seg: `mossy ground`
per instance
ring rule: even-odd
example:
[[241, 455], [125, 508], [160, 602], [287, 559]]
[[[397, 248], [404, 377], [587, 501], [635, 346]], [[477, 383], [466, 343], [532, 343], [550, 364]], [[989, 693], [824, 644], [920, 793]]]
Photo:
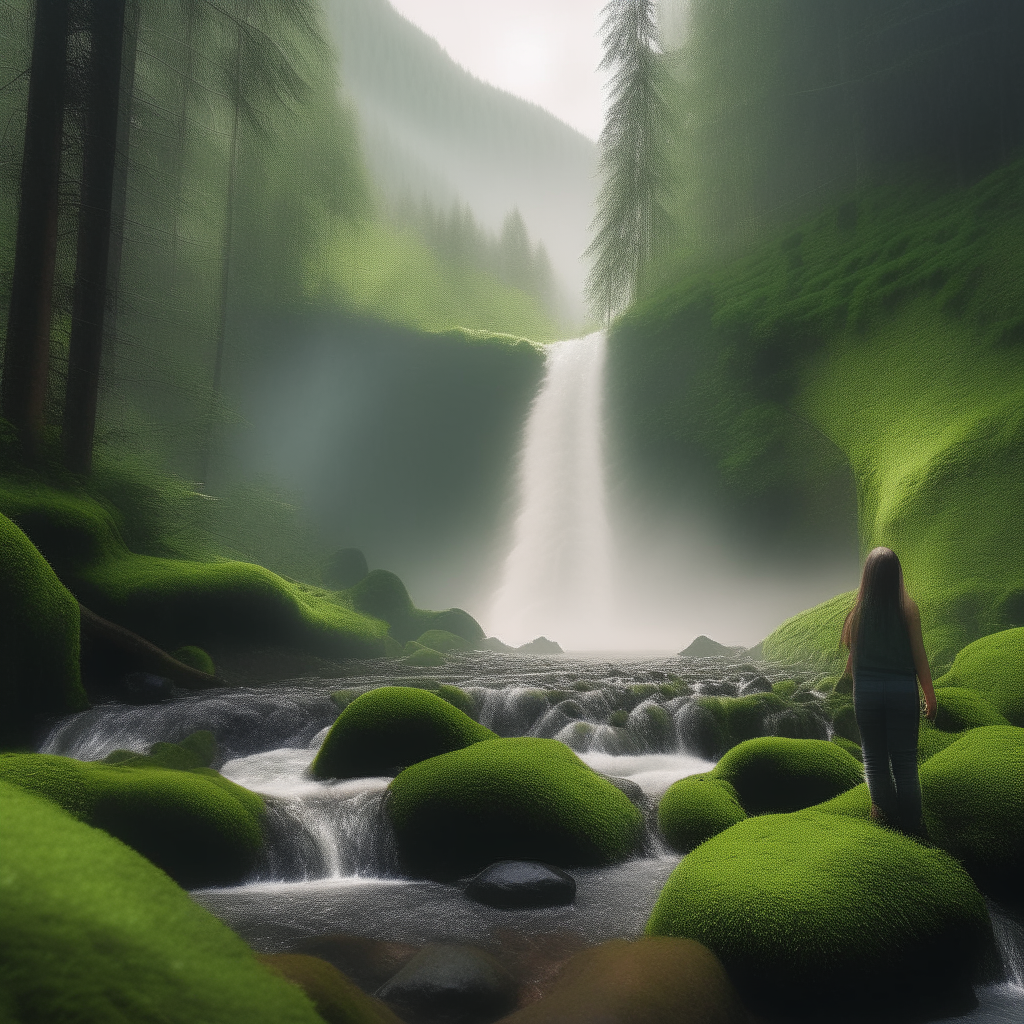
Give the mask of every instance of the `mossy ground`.
[[78, 606], [72, 594], [66, 589], [41, 554], [14, 522], [0, 514], [0, 748], [31, 745], [40, 716], [65, 714], [83, 709], [88, 703], [79, 675], [80, 627]]
[[347, 705], [326, 736], [310, 768], [315, 778], [345, 778], [395, 775], [409, 765], [483, 741], [497, 738], [494, 733], [474, 721], [450, 701], [427, 690], [410, 687], [385, 686], [361, 695]]
[[415, 764], [396, 777], [389, 787], [386, 809], [393, 824], [403, 862], [411, 873], [431, 877], [455, 877], [476, 872], [496, 861], [506, 859], [537, 860], [565, 867], [608, 864], [627, 857], [641, 838], [641, 814], [621, 792], [590, 769], [566, 745], [547, 739], [522, 738], [489, 740]]
[[49, 799], [80, 820], [108, 832], [150, 860], [185, 887], [236, 883], [246, 875], [263, 843], [262, 821], [264, 810], [261, 798], [206, 768], [172, 770], [156, 766], [153, 758], [148, 763], [102, 764], [43, 754], [0, 754], [0, 779]]
[[0, 781], [0, 817], [4, 821], [3, 869], [0, 879], [0, 983], [8, 1018], [26, 1024], [72, 1021], [91, 1024], [125, 1021], [151, 1024], [319, 1024], [320, 1019], [303, 993], [263, 969], [248, 946], [225, 926], [194, 903], [184, 891], [148, 861], [102, 831], [84, 825], [49, 801]]
[[984, 968], [993, 940], [984, 901], [965, 871], [948, 855], [854, 818], [812, 810], [783, 815], [765, 815], [740, 822], [687, 855], [663, 888], [647, 926], [647, 934], [691, 938], [713, 950], [752, 1009], [769, 1013], [823, 1013], [836, 1018], [881, 1005], [889, 1008], [970, 997], [970, 985]]

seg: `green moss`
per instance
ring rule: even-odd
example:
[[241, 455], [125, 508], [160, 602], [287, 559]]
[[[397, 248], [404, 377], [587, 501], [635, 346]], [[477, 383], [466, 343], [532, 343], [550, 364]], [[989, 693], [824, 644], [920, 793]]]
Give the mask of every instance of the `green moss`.
[[832, 738], [832, 742], [838, 745], [842, 749], [858, 760], [863, 762], [863, 755], [862, 748], [858, 744], [847, 739], [842, 736], [837, 735]]
[[832, 707], [832, 723], [835, 734], [857, 745], [861, 744], [861, 737], [852, 700], [851, 702], [835, 703]]
[[451, 651], [467, 651], [473, 649], [471, 644], [461, 637], [442, 629], [435, 628], [427, 631], [418, 637], [417, 642], [423, 646], [445, 654]]
[[212, 675], [216, 674], [213, 660], [207, 652], [199, 647], [189, 645], [181, 647], [172, 652], [172, 657], [184, 664], [197, 670]]
[[813, 608], [788, 619], [763, 641], [763, 652], [766, 660], [782, 663], [804, 662], [824, 671], [839, 671], [845, 666], [847, 651], [841, 645], [842, 626], [857, 594], [852, 591], [837, 596]]
[[[1020, 160], [979, 181], [940, 194], [919, 180], [847, 199], [857, 211], [854, 225], [840, 228], [842, 204], [793, 225], [736, 260], [690, 275], [634, 307], [612, 330], [609, 372], [629, 454], [658, 476], [684, 482], [704, 470], [709, 498], [724, 503], [732, 514], [765, 520], [777, 535], [789, 529], [801, 551], [818, 535], [834, 549], [858, 539], [862, 554], [880, 543], [894, 548], [903, 560], [908, 588], [921, 605], [926, 647], [937, 675], [968, 642], [1024, 623], [1024, 562], [1009, 556], [1024, 533], [1024, 347], [1020, 346], [1024, 261], [1018, 241], [1024, 228], [1024, 177]], [[773, 632], [763, 650], [773, 661], [808, 661], [828, 670], [842, 661], [838, 629], [848, 596], [841, 596]]]
[[200, 768], [209, 768], [216, 756], [217, 745], [213, 733], [207, 730], [201, 730], [193, 732], [179, 743], [156, 742], [150, 749], [148, 753], [144, 755], [125, 750], [115, 750], [104, 759], [104, 763], [125, 765], [138, 767], [144, 766], [185, 770]]
[[920, 768], [925, 824], [931, 840], [959, 858], [981, 889], [997, 899], [1020, 905], [1024, 900], [1024, 729], [1004, 725], [973, 729], [927, 760]]
[[260, 566], [234, 561], [199, 562], [129, 553], [108, 510], [96, 500], [78, 491], [65, 491], [39, 484], [20, 484], [4, 480], [0, 486], [0, 511], [14, 519], [49, 561], [64, 584], [89, 608], [168, 650], [187, 644], [208, 644], [223, 640], [254, 641], [306, 648], [335, 656], [380, 656], [387, 625], [352, 610], [339, 595], [287, 581]]
[[404, 662], [409, 665], [422, 668], [439, 667], [445, 663], [445, 659], [442, 653], [423, 646], [411, 640], [404, 648]]
[[814, 811], [751, 818], [735, 825], [688, 854], [663, 887], [647, 926], [647, 934], [691, 938], [713, 950], [755, 1013], [820, 1013], [823, 1005], [850, 1011], [926, 1002], [928, 996], [966, 995], [992, 945], [991, 929], [983, 899], [964, 870], [948, 855], [854, 818]]
[[672, 784], [661, 799], [658, 808], [658, 823], [662, 834], [669, 845], [679, 852], [686, 854], [708, 839], [747, 817], [731, 784], [715, 777], [712, 772], [687, 777]]
[[768, 720], [793, 709], [784, 699], [775, 693], [759, 693], [737, 698], [705, 696], [696, 697], [693, 703], [710, 714], [721, 732], [723, 749], [727, 749], [746, 740], [762, 735]]
[[453, 706], [471, 717], [476, 713], [476, 703], [472, 695], [457, 686], [446, 684], [438, 687], [437, 695]]
[[812, 810], [869, 820], [871, 801], [866, 782], [846, 791], [831, 799], [815, 805]]
[[919, 726], [918, 741], [918, 751], [917, 760], [919, 766], [931, 757], [951, 744], [958, 738], [958, 734], [942, 731], [929, 721], [922, 719]]
[[733, 786], [745, 811], [752, 815], [796, 810], [817, 804], [857, 785], [864, 779], [862, 764], [836, 744], [825, 741], [776, 737], [762, 737], [742, 743], [728, 751], [717, 764], [712, 774], [717, 779], [728, 782]]
[[0, 985], [11, 1019], [26, 1024], [73, 1020], [85, 1024], [105, 1024], [112, 1021], [161, 1021], [167, 1024], [318, 1024], [320, 1019], [302, 992], [262, 969], [246, 944], [150, 863], [104, 833], [80, 823], [48, 801], [0, 781], [0, 817], [4, 824], [4, 870], [0, 880], [0, 917], [3, 921]]
[[389, 686], [373, 690], [358, 697], [347, 706], [328, 733], [311, 765], [311, 772], [315, 778], [346, 778], [394, 775], [409, 765], [495, 737], [494, 733], [475, 722], [462, 711], [437, 695], [418, 688]]
[[78, 604], [22, 530], [7, 518], [0, 514], [0, 658], [0, 748], [31, 745], [40, 716], [63, 714], [84, 709], [89, 704], [81, 684], [79, 666], [80, 628]]
[[[954, 696], [948, 692], [948, 688], [956, 687], [975, 692], [1013, 725], [1024, 726], [1024, 628], [1016, 628], [986, 636], [970, 644], [958, 653], [948, 673], [936, 680], [937, 695], [946, 688], [941, 699], [954, 702], [950, 706], [966, 707], [971, 698], [963, 694]], [[976, 714], [985, 714], [983, 707], [975, 702]], [[997, 724], [984, 721], [977, 724]]]
[[958, 732], [983, 726], [1009, 724], [1004, 716], [999, 713], [990, 703], [973, 690], [952, 686], [946, 686], [936, 689], [937, 710], [935, 724], [937, 728], [946, 732]]
[[566, 867], [607, 864], [623, 859], [634, 850], [642, 831], [641, 814], [619, 790], [593, 772], [566, 746], [554, 740], [519, 738], [487, 741], [413, 765], [392, 780], [386, 805], [405, 867], [413, 874], [449, 878], [475, 872], [501, 859], [537, 860]]
[[473, 618], [461, 609], [451, 609], [441, 612], [426, 611], [415, 608], [403, 583], [395, 574], [384, 570], [373, 570], [365, 578], [344, 593], [346, 598], [356, 610], [384, 621], [389, 625], [392, 637], [400, 642], [405, 643], [431, 630], [445, 631], [472, 643], [483, 639], [483, 631]]
[[787, 679], [778, 681], [772, 684], [772, 692], [783, 698], [790, 698], [796, 690], [797, 686], [796, 682], [791, 679]]
[[239, 882], [249, 871], [263, 843], [262, 821], [264, 809], [261, 797], [234, 784], [209, 769], [169, 770], [148, 765], [136, 767], [77, 761], [70, 758], [37, 754], [0, 754], [0, 779], [50, 799], [80, 820], [108, 832], [149, 859], [183, 886], [194, 887]]

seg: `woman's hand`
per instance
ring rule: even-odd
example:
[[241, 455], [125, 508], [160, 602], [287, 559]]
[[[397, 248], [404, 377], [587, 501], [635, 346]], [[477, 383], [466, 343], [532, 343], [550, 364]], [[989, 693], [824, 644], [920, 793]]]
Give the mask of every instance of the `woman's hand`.
[[925, 717], [934, 724], [937, 712], [937, 700], [933, 689], [929, 688], [928, 692], [925, 693], [925, 698], [926, 710]]

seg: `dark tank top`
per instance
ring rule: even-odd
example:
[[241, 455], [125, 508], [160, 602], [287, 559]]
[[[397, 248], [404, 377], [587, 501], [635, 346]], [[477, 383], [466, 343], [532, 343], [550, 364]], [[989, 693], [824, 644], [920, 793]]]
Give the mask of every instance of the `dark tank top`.
[[916, 672], [908, 629], [903, 615], [898, 612], [887, 615], [872, 614], [865, 608], [860, 614], [853, 660], [854, 671], [866, 671], [915, 676]]

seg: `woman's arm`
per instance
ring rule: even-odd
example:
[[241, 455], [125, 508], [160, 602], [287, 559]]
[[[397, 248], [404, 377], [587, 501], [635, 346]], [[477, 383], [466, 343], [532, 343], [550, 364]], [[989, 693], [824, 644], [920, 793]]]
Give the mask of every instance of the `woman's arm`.
[[937, 708], [937, 704], [926, 652], [924, 647], [920, 614], [917, 604], [912, 599], [907, 598], [905, 614], [916, 673], [925, 697], [926, 705], [926, 717], [931, 721], [935, 720]]

